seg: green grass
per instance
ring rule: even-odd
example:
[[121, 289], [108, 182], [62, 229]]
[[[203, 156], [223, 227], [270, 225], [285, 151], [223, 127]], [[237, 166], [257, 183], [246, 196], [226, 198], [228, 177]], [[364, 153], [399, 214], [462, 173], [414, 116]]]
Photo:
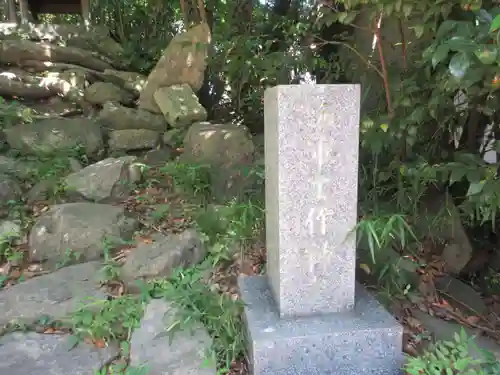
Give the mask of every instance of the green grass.
[[[177, 330], [189, 330], [192, 322], [200, 322], [205, 326], [213, 340], [212, 350], [207, 354], [207, 361], [216, 361], [219, 374], [227, 372], [234, 360], [243, 358], [245, 351], [244, 331], [241, 316], [243, 307], [240, 301], [234, 301], [230, 295], [220, 293], [203, 280], [214, 267], [230, 262], [236, 251], [241, 251], [258, 238], [262, 229], [264, 213], [262, 202], [247, 195], [244, 201], [234, 200], [225, 205], [211, 205], [211, 189], [209, 169], [205, 166], [182, 164], [172, 162], [161, 169], [162, 175], [158, 179], [169, 179], [177, 191], [186, 201], [186, 206], [199, 208], [192, 214], [197, 230], [205, 237], [208, 255], [203, 263], [186, 269], [177, 268], [169, 278], [152, 281], [142, 286], [142, 293], [140, 297], [125, 296], [108, 301], [96, 301], [80, 309], [71, 316], [70, 325], [76, 339], [111, 340], [126, 343], [132, 331], [139, 324], [145, 303], [150, 298], [161, 298], [173, 302], [179, 309], [179, 314], [174, 324], [167, 328], [172, 335]], [[104, 241], [106, 258], [103, 267], [106, 272], [106, 279], [119, 279], [119, 270], [116, 264], [111, 264], [112, 242]], [[142, 374], [145, 369], [115, 368], [108, 368], [107, 372], [134, 375]], [[162, 221], [170, 208], [166, 205], [155, 209], [151, 214], [155, 222]], [[153, 186], [157, 181], [148, 180], [146, 184]]]

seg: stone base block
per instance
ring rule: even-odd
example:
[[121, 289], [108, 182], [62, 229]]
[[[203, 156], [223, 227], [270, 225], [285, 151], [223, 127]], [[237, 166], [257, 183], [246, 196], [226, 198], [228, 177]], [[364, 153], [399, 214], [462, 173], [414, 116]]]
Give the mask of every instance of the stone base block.
[[246, 321], [249, 356], [252, 375], [393, 375], [402, 373], [401, 368], [404, 363], [404, 357], [402, 351], [402, 342], [403, 328], [360, 284], [356, 285], [356, 306], [351, 312], [296, 318], [280, 319], [266, 277], [260, 276], [242, 277], [238, 280], [242, 299], [245, 304], [244, 317]]

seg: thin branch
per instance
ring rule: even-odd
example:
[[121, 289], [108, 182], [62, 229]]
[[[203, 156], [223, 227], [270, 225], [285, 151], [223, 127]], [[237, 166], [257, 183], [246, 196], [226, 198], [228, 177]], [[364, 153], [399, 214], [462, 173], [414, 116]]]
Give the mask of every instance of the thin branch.
[[342, 42], [338, 41], [327, 41], [320, 38], [316, 38], [319, 39], [322, 43], [320, 44], [328, 44], [341, 45], [347, 48], [359, 57], [359, 58], [364, 64], [370, 68], [371, 68], [383, 79], [384, 79], [384, 75], [382, 71], [380, 70], [368, 60], [359, 52], [353, 47], [347, 43]]
[[202, 22], [208, 24], [207, 20], [207, 16], [204, 4], [204, 0], [198, 0], [198, 5], [200, 17]]
[[399, 28], [401, 36], [402, 48], [403, 67], [405, 71], [406, 71], [408, 67], [407, 64], [407, 48], [405, 35], [403, 25], [403, 23], [401, 19], [399, 19]]
[[180, 6], [181, 12], [183, 16], [185, 25], [186, 25], [186, 30], [188, 27], [187, 28], [188, 23], [188, 16], [186, 12], [186, 9], [185, 0], [180, 0]]
[[386, 96], [386, 100], [389, 119], [392, 119], [394, 114], [393, 111], [390, 92], [389, 82], [387, 68], [383, 52], [382, 44], [380, 42], [380, 31], [382, 23], [383, 14], [381, 11], [378, 21], [374, 18], [374, 26], [376, 38], [376, 42], [380, 60], [382, 72], [382, 77]]

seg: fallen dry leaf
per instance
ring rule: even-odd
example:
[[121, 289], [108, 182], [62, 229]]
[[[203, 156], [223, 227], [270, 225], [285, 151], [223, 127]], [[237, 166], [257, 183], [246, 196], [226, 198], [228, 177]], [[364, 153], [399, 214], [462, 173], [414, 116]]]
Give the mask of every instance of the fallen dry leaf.
[[359, 268], [360, 267], [365, 273], [369, 275], [371, 274], [371, 270], [369, 266], [368, 265], [363, 263], [364, 264], [360, 264]]
[[149, 237], [138, 236], [137, 238], [136, 236], [136, 241], [139, 242], [146, 244], [152, 244], [153, 242], [153, 240]]
[[94, 340], [94, 345], [99, 348], [103, 348], [106, 347], [106, 343], [105, 341], [101, 339], [96, 339], [98, 340]]
[[406, 322], [408, 327], [412, 329], [416, 329], [420, 330], [422, 327], [421, 321], [415, 318], [416, 317], [408, 316], [410, 317], [406, 317]]
[[476, 316], [470, 316], [466, 318], [465, 321], [470, 324], [473, 325], [477, 324], [480, 320], [480, 318]]
[[19, 269], [15, 269], [11, 271], [10, 276], [12, 278], [16, 279], [20, 278], [23, 274], [22, 273]]

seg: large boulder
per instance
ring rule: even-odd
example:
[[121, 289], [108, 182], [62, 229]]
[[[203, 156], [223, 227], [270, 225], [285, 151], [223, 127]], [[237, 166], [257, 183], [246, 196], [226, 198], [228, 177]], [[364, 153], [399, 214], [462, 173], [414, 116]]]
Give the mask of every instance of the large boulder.
[[82, 99], [75, 102], [69, 100], [65, 100], [62, 96], [54, 96], [46, 100], [30, 103], [30, 110], [32, 110], [35, 115], [42, 117], [54, 117], [67, 116], [73, 114], [80, 113], [81, 110], [80, 105], [85, 102]]
[[130, 92], [112, 83], [108, 82], [96, 82], [85, 89], [84, 93], [84, 97], [86, 101], [92, 104], [97, 105], [103, 105], [107, 102], [118, 102], [126, 105], [130, 105], [134, 100], [134, 95]]
[[0, 40], [0, 63], [9, 65], [10, 64], [16, 65], [31, 60], [52, 63], [63, 63], [76, 64], [91, 69], [99, 71], [112, 68], [112, 65], [95, 55], [93, 51], [84, 50], [79, 48], [63, 46], [46, 43], [27, 40]]
[[102, 266], [100, 262], [89, 262], [65, 267], [55, 272], [32, 278], [0, 291], [0, 325], [15, 321], [29, 324], [45, 314], [55, 318], [61, 318], [78, 308], [78, 304], [90, 298], [105, 299], [106, 295], [100, 288], [100, 273]]
[[[19, 25], [13, 24], [2, 24], [1, 31], [3, 35], [8, 35], [10, 40], [30, 40], [47, 42], [61, 46], [77, 47], [86, 51], [93, 56], [100, 54], [106, 60], [111, 61], [113, 66], [121, 68], [126, 66], [127, 62], [123, 57], [123, 47], [117, 42], [111, 38], [109, 29], [105, 26], [101, 25], [94, 25], [89, 30], [82, 25], [73, 25], [65, 23], [57, 24], [23, 24]], [[78, 59], [74, 62], [78, 65]]]
[[104, 255], [104, 241], [126, 241], [131, 240], [135, 231], [138, 227], [137, 221], [126, 216], [124, 208], [106, 204], [84, 203], [57, 204], [39, 217], [32, 228], [29, 236], [30, 256], [33, 261], [45, 261], [49, 267], [65, 262], [69, 260], [73, 261], [96, 260]]
[[171, 277], [174, 270], [179, 267], [188, 267], [196, 264], [202, 261], [206, 255], [206, 248], [203, 244], [202, 237], [194, 230], [187, 230], [179, 234], [171, 234], [167, 236], [159, 234], [153, 236], [153, 242], [140, 244], [128, 255], [125, 263], [122, 269], [122, 277], [128, 283], [130, 287], [134, 286], [136, 280], [146, 281], [158, 277], [167, 278]]
[[160, 141], [160, 133], [156, 131], [145, 129], [124, 129], [122, 130], [116, 130], [110, 131], [109, 136], [108, 144], [110, 152], [117, 151], [149, 150], [156, 147]]
[[118, 356], [119, 350], [115, 343], [100, 349], [88, 343], [81, 343], [72, 349], [71, 336], [58, 334], [47, 334], [32, 332], [12, 332], [0, 338], [0, 373], [8, 375], [42, 374], [61, 375], [81, 375], [98, 374], [105, 365]]
[[[147, 77], [135, 72], [121, 71], [110, 69], [105, 69], [102, 76], [108, 80], [113, 81], [115, 84], [121, 80], [121, 84], [124, 88], [133, 92], [138, 96], [146, 83]], [[114, 78], [118, 79], [119, 81], [116, 81]]]
[[30, 169], [28, 165], [14, 158], [8, 157], [0, 154], [0, 174], [7, 174], [21, 178], [19, 179], [28, 178], [32, 174]]
[[207, 24], [203, 23], [194, 27], [183, 33], [176, 35], [172, 40], [157, 64], [148, 77], [147, 82], [142, 91], [139, 100], [139, 108], [147, 110], [155, 113], [161, 113], [153, 97], [158, 88], [187, 83], [196, 92], [201, 88], [204, 80], [204, 74], [207, 64], [208, 50], [211, 39], [210, 29]]
[[133, 165], [137, 157], [131, 156], [126, 156], [119, 158], [108, 158], [80, 170], [67, 176], [64, 181], [68, 191], [77, 192], [87, 199], [98, 202], [113, 198], [123, 197], [131, 190], [132, 184], [140, 180], [140, 167]]
[[8, 144], [14, 149], [16, 149], [26, 154], [41, 153], [49, 153], [72, 150], [79, 146], [83, 147], [87, 154], [92, 155], [97, 153], [103, 149], [103, 144], [102, 131], [99, 124], [89, 119], [81, 118], [58, 118], [56, 119], [45, 119], [31, 123], [21, 124], [4, 130]]
[[255, 153], [255, 148], [250, 135], [246, 127], [232, 124], [213, 124], [206, 122], [202, 122], [191, 125], [184, 139], [184, 152], [181, 158], [183, 162], [206, 165], [210, 167], [212, 186], [212, 196], [216, 201], [224, 202], [242, 194], [250, 189], [254, 189], [255, 184], [258, 183], [256, 176], [248, 173], [253, 164]]
[[0, 174], [0, 206], [7, 206], [11, 202], [20, 199], [22, 192], [19, 183], [13, 178], [5, 174]]
[[213, 342], [206, 329], [200, 322], [191, 320], [188, 329], [174, 331], [169, 334], [167, 327], [173, 326], [178, 318], [178, 309], [173, 303], [158, 299], [154, 299], [149, 302], [140, 325], [132, 334], [130, 345], [130, 366], [138, 368], [145, 363], [148, 368], [148, 375], [216, 375], [216, 364], [206, 358]]
[[446, 243], [441, 256], [445, 264], [446, 271], [452, 274], [459, 274], [471, 259], [473, 254], [473, 248], [461, 219], [459, 210], [454, 204], [450, 196], [436, 191], [429, 191], [426, 196], [422, 199], [419, 216], [416, 226], [419, 231], [425, 235], [433, 236], [438, 239]]
[[214, 124], [207, 122], [200, 122], [192, 125], [189, 129], [184, 139], [184, 147], [183, 160], [188, 161], [193, 163], [206, 164], [213, 166], [226, 166], [240, 163], [241, 162], [246, 163], [252, 160], [254, 154], [255, 148], [250, 135], [246, 127], [232, 124]]
[[99, 122], [109, 129], [119, 130], [128, 129], [145, 129], [163, 132], [167, 131], [167, 123], [164, 116], [155, 114], [144, 110], [125, 107], [113, 102], [109, 102], [104, 104], [102, 109], [97, 117]]
[[87, 85], [88, 78], [87, 73], [84, 69], [73, 68], [64, 71], [59, 74], [60, 78], [68, 82], [73, 88], [83, 91]]
[[167, 87], [162, 87], [157, 90], [154, 95], [155, 100], [162, 113], [163, 113], [169, 125], [176, 128], [181, 127], [185, 127], [195, 122], [205, 121], [207, 118], [207, 113], [204, 107], [199, 102], [191, 87], [187, 84], [182, 84], [180, 85], [174, 85]]

